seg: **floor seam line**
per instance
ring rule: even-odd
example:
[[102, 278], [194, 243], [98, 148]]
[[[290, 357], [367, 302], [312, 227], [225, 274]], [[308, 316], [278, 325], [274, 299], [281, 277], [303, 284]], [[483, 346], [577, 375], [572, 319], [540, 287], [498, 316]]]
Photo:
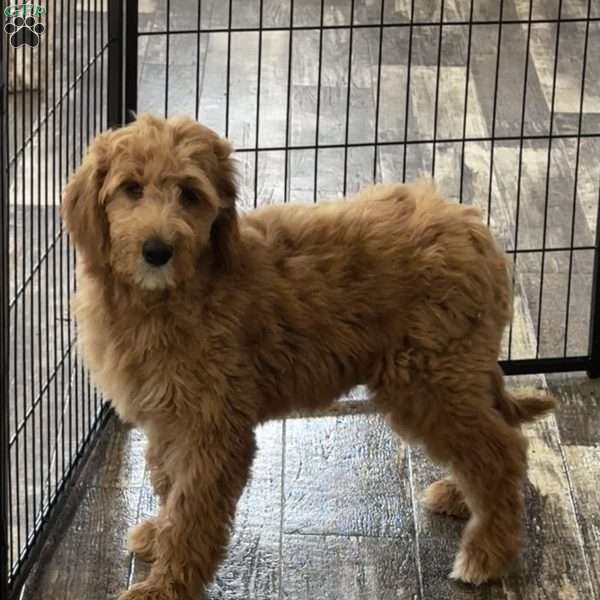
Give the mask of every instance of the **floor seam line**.
[[279, 586], [278, 599], [281, 600], [283, 597], [283, 547], [284, 525], [285, 503], [285, 476], [286, 454], [286, 421], [285, 418], [282, 422], [282, 446], [281, 479], [280, 512], [279, 537], [279, 549], [278, 553], [279, 559]]
[[420, 554], [419, 532], [418, 527], [418, 520], [416, 512], [414, 482], [412, 460], [412, 450], [408, 445], [406, 448], [408, 463], [409, 476], [412, 514], [413, 518], [414, 534], [415, 556], [415, 561], [416, 565], [419, 589], [419, 597], [424, 600], [422, 568]]

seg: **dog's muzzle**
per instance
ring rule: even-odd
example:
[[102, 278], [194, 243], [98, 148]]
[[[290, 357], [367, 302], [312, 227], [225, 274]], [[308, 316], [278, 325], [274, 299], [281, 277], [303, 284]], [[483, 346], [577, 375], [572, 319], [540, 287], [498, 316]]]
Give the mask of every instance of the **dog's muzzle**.
[[142, 248], [142, 252], [145, 262], [152, 266], [157, 267], [165, 265], [171, 258], [173, 256], [174, 248], [170, 245], [157, 238], [152, 238], [144, 242]]

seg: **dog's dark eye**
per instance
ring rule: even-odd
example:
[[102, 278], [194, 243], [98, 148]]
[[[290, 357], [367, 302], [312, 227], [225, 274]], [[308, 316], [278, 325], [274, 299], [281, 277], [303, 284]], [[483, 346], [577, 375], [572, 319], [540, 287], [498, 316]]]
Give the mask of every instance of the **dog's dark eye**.
[[132, 181], [126, 182], [123, 186], [124, 191], [132, 198], [137, 199], [141, 198], [143, 194], [143, 187], [139, 183]]
[[192, 188], [188, 187], [182, 187], [180, 194], [181, 201], [183, 205], [188, 207], [193, 206], [198, 204], [200, 197], [198, 192]]

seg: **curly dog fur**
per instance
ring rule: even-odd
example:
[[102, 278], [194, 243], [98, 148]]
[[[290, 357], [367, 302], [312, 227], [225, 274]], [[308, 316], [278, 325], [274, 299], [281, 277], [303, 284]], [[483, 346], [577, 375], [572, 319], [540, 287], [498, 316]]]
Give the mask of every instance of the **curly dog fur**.
[[[248, 479], [255, 450], [254, 427], [263, 421], [326, 406], [358, 384], [368, 385], [375, 405], [404, 440], [422, 444], [432, 459], [447, 465], [451, 476], [429, 487], [423, 501], [433, 511], [469, 517], [451, 576], [475, 584], [503, 574], [519, 551], [523, 509], [522, 483], [526, 472], [526, 441], [518, 425], [554, 408], [552, 399], [534, 391], [519, 397], [506, 392], [497, 362], [503, 331], [511, 316], [511, 284], [507, 262], [473, 207], [446, 202], [430, 184], [370, 186], [351, 200], [311, 205], [269, 206], [242, 217], [236, 213], [236, 183], [230, 144], [190, 118], [163, 119], [145, 115], [127, 127], [98, 136], [64, 192], [63, 216], [80, 256], [75, 312], [81, 349], [94, 378], [123, 419], [143, 428], [148, 436], [147, 460], [161, 508], [158, 516], [135, 527], [130, 536], [130, 549], [154, 563], [148, 579], [122, 595], [121, 600], [189, 600], [204, 592], [225, 552], [238, 499]], [[158, 240], [161, 265], [145, 251], [147, 240]]]

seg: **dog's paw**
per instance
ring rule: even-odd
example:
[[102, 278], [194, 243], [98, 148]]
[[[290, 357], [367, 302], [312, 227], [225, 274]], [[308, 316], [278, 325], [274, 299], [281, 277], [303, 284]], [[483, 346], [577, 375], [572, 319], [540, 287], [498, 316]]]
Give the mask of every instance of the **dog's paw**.
[[473, 544], [469, 545], [461, 549], [457, 555], [451, 572], [449, 578], [475, 585], [480, 585], [485, 582], [499, 578], [504, 575], [507, 569], [506, 564], [493, 554]]
[[143, 561], [151, 562], [155, 559], [154, 548], [154, 544], [156, 536], [157, 526], [157, 522], [156, 518], [151, 518], [138, 524], [131, 529], [128, 536], [127, 549]]
[[422, 502], [426, 509], [435, 513], [445, 514], [464, 519], [468, 518], [470, 514], [469, 508], [465, 502], [463, 494], [457, 486], [456, 483], [449, 479], [442, 479], [431, 484], [426, 490], [422, 498]]
[[134, 585], [130, 589], [119, 596], [118, 600], [189, 600], [186, 598], [184, 599], [177, 595], [174, 591], [153, 585], [146, 582], [142, 582]]

